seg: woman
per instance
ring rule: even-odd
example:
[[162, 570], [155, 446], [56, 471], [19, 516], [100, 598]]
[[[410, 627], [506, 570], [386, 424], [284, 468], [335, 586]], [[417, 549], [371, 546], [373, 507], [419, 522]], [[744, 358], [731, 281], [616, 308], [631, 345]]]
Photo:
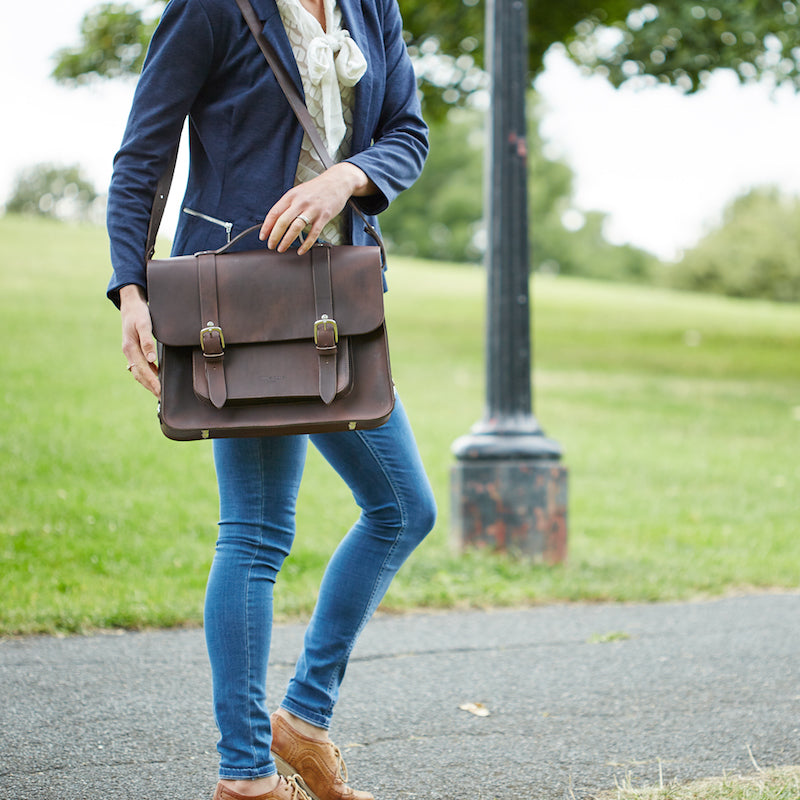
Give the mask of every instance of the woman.
[[[325, 171], [306, 139], [233, 0], [171, 0], [153, 36], [109, 189], [108, 224], [114, 273], [107, 294], [121, 309], [124, 354], [134, 378], [158, 397], [160, 387], [145, 288], [145, 242], [153, 194], [188, 115], [191, 152], [189, 179], [172, 253], [181, 254], [217, 248], [236, 233], [263, 220], [258, 238], [270, 249], [307, 251], [316, 240], [369, 244], [363, 225], [355, 225], [345, 204], [352, 196], [365, 213], [374, 217], [417, 178], [427, 153], [427, 130], [421, 118], [413, 72], [403, 40], [397, 0], [251, 0], [265, 33], [297, 83], [336, 164]], [[398, 568], [434, 525], [435, 504], [400, 398], [388, 423], [376, 430], [305, 436], [216, 440], [213, 444], [220, 499], [220, 529], [206, 595], [205, 630], [212, 671], [215, 716], [220, 732], [220, 768], [215, 800], [314, 798], [321, 800], [368, 800], [372, 795], [349, 788], [342, 758], [327, 733], [347, 662], [358, 635], [378, 605]], [[329, 561], [297, 666], [280, 708], [270, 718], [265, 700], [272, 613], [272, 588], [294, 537], [294, 509], [309, 438], [350, 487], [362, 512]], [[235, 245], [243, 250], [258, 246], [255, 237]]]

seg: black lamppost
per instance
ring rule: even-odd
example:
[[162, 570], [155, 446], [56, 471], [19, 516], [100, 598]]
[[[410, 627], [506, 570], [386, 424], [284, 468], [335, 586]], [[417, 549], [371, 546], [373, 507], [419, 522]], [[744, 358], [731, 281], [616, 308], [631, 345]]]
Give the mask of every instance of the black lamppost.
[[484, 546], [521, 553], [553, 563], [566, 558], [567, 472], [560, 462], [562, 450], [557, 442], [546, 437], [532, 411], [526, 125], [525, 98], [527, 83], [527, 12], [525, 0], [487, 0], [486, 64], [491, 78], [491, 105], [486, 190], [488, 296], [486, 362], [487, 403], [484, 418], [452, 445], [457, 461], [451, 474], [453, 540], [461, 547]]

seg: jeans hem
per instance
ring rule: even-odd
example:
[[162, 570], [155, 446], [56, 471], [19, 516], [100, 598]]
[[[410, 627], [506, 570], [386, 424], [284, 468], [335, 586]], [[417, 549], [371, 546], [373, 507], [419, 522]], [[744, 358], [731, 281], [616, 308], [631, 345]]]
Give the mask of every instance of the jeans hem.
[[327, 730], [330, 728], [331, 716], [326, 717], [315, 713], [309, 712], [301, 707], [296, 705], [291, 701], [286, 699], [281, 703], [281, 707], [295, 716], [310, 724]]
[[261, 770], [245, 769], [219, 769], [219, 779], [230, 780], [253, 780], [270, 777], [276, 775], [278, 770], [273, 766], [265, 768], [270, 771], [262, 772]]

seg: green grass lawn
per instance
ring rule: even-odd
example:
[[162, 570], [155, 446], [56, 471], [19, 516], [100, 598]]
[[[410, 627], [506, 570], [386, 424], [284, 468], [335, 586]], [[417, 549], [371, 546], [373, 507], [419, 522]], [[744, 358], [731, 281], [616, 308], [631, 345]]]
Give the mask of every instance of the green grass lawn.
[[785, 767], [760, 771], [751, 775], [726, 775], [722, 777], [700, 780], [684, 784], [637, 788], [627, 783], [614, 789], [596, 796], [594, 800], [796, 800], [800, 795], [800, 769], [796, 767]]
[[[535, 411], [547, 434], [562, 443], [570, 473], [569, 558], [565, 565], [548, 567], [490, 553], [455, 554], [448, 543], [450, 445], [483, 415], [484, 276], [475, 267], [393, 259], [387, 300], [394, 375], [412, 419], [440, 506], [438, 526], [396, 580], [384, 605], [388, 609], [584, 600], [657, 600], [717, 595], [756, 588], [797, 588], [800, 583], [800, 460], [800, 308], [560, 278], [537, 278], [534, 283]], [[13, 218], [0, 219], [0, 311], [3, 323], [0, 463], [0, 632], [77, 631], [100, 627], [168, 626], [200, 622], [205, 579], [215, 540], [217, 505], [210, 443], [170, 443], [158, 430], [154, 401], [129, 377], [121, 351], [118, 314], [103, 296], [109, 269], [105, 236], [100, 229]], [[311, 453], [299, 506], [297, 542], [276, 589], [276, 609], [283, 618], [309, 613], [326, 559], [355, 514], [350, 493], [316, 453]]]

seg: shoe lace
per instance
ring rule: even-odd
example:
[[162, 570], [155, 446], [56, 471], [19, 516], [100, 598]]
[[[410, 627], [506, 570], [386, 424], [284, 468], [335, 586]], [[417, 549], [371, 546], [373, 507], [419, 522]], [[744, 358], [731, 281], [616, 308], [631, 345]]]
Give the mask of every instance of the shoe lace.
[[291, 800], [311, 800], [309, 796], [300, 784], [301, 777], [298, 773], [292, 776], [284, 778], [284, 779], [291, 789]]
[[338, 770], [340, 776], [345, 785], [348, 781], [348, 773], [347, 768], [339, 747], [331, 743], [331, 746], [333, 750], [334, 756], [337, 762]]

